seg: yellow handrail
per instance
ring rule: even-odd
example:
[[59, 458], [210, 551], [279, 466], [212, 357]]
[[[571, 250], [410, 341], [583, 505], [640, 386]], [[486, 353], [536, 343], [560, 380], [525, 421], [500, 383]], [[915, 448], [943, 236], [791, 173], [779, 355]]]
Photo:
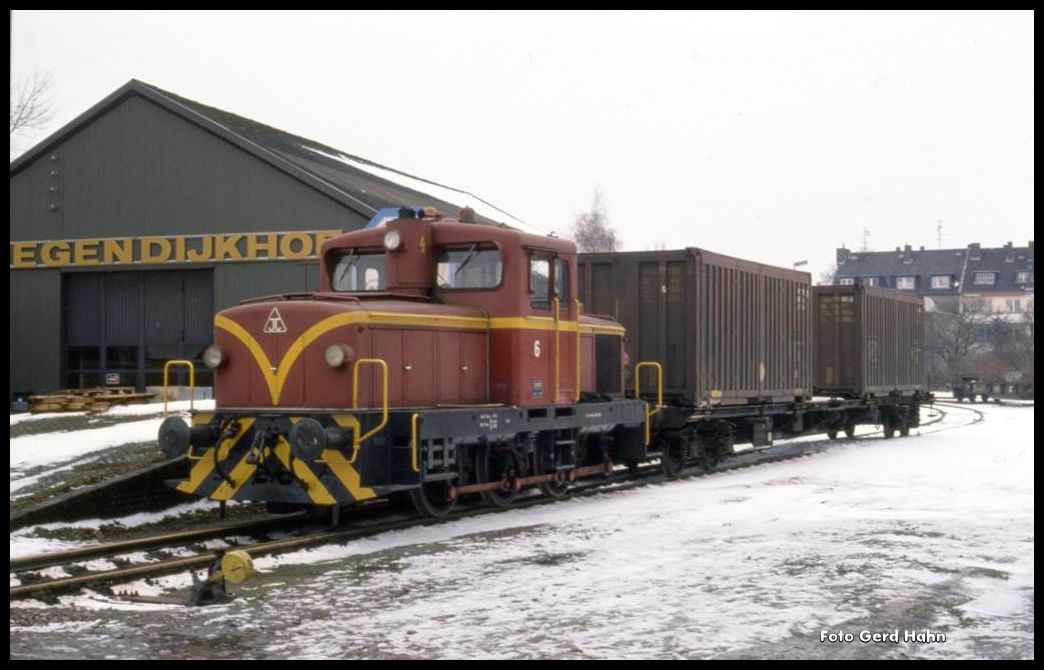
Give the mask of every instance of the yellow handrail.
[[411, 464], [413, 472], [420, 473], [418, 451], [418, 421], [421, 416], [419, 413], [414, 413], [411, 418]]
[[635, 394], [636, 398], [640, 398], [640, 374], [641, 368], [646, 366], [655, 367], [657, 374], [657, 401], [656, 410], [647, 415], [650, 417], [658, 413], [663, 408], [663, 389], [662, 380], [663, 376], [662, 367], [658, 362], [639, 362], [635, 368]]
[[559, 395], [560, 385], [560, 320], [559, 316], [560, 304], [560, 300], [556, 297], [552, 299], [552, 308], [554, 321], [555, 341], [555, 375], [554, 394], [552, 402], [557, 404]]
[[189, 367], [190, 391], [190, 411], [194, 409], [194, 366], [192, 362], [187, 360], [169, 360], [164, 367], [163, 387], [164, 403], [164, 408], [163, 413], [165, 417], [168, 413], [168, 396], [167, 392], [168, 386], [168, 375], [170, 367], [176, 365], [183, 365]]
[[382, 359], [370, 358], [356, 360], [353, 376], [353, 409], [358, 409], [358, 387], [360, 367], [364, 364], [379, 365], [382, 369], [383, 392], [382, 405], [382, 420], [378, 426], [355, 440], [353, 457], [347, 462], [354, 464], [360, 449], [361, 443], [384, 428], [388, 422], [388, 370], [386, 362]]
[[578, 298], [573, 298], [575, 308], [576, 330], [575, 366], [576, 370], [576, 383], [574, 397], [574, 402], [579, 402], [581, 397], [581, 341], [580, 318], [581, 304]]

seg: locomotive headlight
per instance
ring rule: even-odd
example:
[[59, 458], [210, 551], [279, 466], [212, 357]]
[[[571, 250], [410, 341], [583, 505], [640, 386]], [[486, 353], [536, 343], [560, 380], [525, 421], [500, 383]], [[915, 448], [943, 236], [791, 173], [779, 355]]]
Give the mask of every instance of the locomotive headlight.
[[400, 232], [396, 230], [388, 230], [384, 237], [384, 246], [387, 251], [396, 251], [400, 249], [402, 245], [402, 236]]
[[215, 369], [219, 367], [225, 362], [226, 358], [225, 354], [222, 348], [216, 345], [211, 345], [203, 352], [203, 362], [208, 368]]
[[327, 347], [324, 353], [324, 357], [326, 364], [330, 367], [335, 369], [343, 367], [347, 363], [351, 362], [354, 355], [353, 350], [349, 346], [342, 344], [334, 344]]

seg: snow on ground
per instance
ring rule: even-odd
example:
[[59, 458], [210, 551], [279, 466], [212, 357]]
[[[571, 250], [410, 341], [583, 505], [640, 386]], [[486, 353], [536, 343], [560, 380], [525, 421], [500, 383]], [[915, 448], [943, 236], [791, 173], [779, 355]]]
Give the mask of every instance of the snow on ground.
[[[29, 602], [11, 610], [11, 658], [34, 657], [382, 658], [1033, 658], [1034, 616], [1033, 409], [977, 405], [987, 421], [962, 428], [972, 410], [947, 408], [946, 429], [905, 439], [840, 441], [825, 452], [800, 459], [376, 536], [347, 544], [257, 560], [260, 576], [231, 590], [241, 596], [230, 604], [200, 609], [107, 609], [103, 596], [79, 595], [51, 607]], [[901, 642], [904, 632], [945, 634], [946, 642]], [[859, 643], [862, 632], [899, 634], [900, 642]], [[854, 643], [820, 642], [824, 632], [854, 635]], [[97, 622], [87, 630], [78, 624], [85, 618]], [[47, 646], [60, 640], [61, 654]]]
[[[66, 430], [25, 435], [10, 438], [10, 492], [12, 496], [36, 482], [39, 476], [28, 476], [26, 471], [43, 466], [58, 466], [48, 468], [46, 474], [52, 474], [83, 460], [91, 454], [125, 444], [154, 442], [163, 419], [163, 402], [114, 407], [105, 412], [91, 415], [85, 422], [86, 429], [73, 431]], [[84, 417], [86, 413], [11, 414], [11, 426], [46, 419], [74, 419]], [[130, 417], [151, 416], [151, 418], [138, 421], [130, 420], [95, 428], [90, 427], [90, 421], [111, 417]], [[189, 409], [189, 400], [168, 403], [170, 413], [183, 413]], [[202, 410], [213, 409], [214, 400], [196, 400], [195, 407]]]

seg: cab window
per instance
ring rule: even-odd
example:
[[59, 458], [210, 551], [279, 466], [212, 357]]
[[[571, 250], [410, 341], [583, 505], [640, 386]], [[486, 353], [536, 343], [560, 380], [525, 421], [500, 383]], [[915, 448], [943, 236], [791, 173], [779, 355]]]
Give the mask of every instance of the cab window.
[[443, 249], [438, 251], [436, 257], [436, 284], [441, 289], [493, 289], [501, 284], [503, 269], [499, 250], [494, 247], [474, 244], [464, 248]]
[[529, 288], [531, 296], [531, 306], [536, 309], [549, 309], [550, 303], [549, 297], [550, 282], [551, 258], [548, 254], [534, 253], [530, 255], [530, 271]]
[[560, 259], [556, 262], [555, 283], [555, 295], [559, 300], [559, 306], [560, 310], [568, 310], [570, 302], [569, 287], [569, 264], [564, 260]]
[[330, 283], [333, 291], [350, 292], [382, 291], [387, 289], [386, 255], [382, 252], [368, 251], [363, 253], [353, 249], [346, 251], [335, 257], [331, 267]]

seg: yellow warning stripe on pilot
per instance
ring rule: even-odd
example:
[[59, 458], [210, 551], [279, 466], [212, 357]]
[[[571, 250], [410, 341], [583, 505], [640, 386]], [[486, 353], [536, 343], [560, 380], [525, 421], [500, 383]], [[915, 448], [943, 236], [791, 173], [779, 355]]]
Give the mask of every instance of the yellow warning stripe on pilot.
[[214, 452], [217, 448], [217, 462], [225, 459], [232, 448], [252, 426], [256, 419], [250, 418], [239, 418], [239, 429], [236, 434], [216, 447], [208, 448], [201, 459], [196, 460], [190, 472], [189, 479], [178, 484], [176, 489], [187, 493], [194, 493], [213, 471], [215, 463]]

